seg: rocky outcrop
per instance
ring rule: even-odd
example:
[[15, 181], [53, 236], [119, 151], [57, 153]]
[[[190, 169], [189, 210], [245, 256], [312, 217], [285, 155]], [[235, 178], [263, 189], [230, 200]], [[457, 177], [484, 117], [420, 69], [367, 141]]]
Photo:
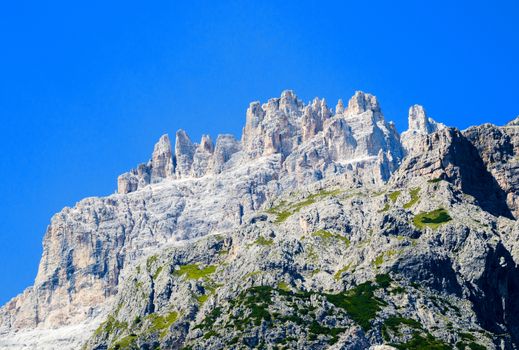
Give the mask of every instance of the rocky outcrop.
[[421, 151], [420, 144], [423, 138], [427, 135], [435, 132], [444, 129], [445, 125], [437, 122], [427, 116], [424, 108], [420, 105], [414, 105], [410, 107], [408, 115], [408, 130], [402, 133], [401, 138], [402, 145], [407, 153], [416, 153]]
[[[255, 213], [236, 231], [168, 248], [136, 264], [124, 280], [122, 288], [111, 314], [87, 343], [87, 348], [111, 346], [125, 340], [137, 347], [161, 346], [167, 348], [187, 347], [210, 349], [265, 343], [266, 347], [283, 344], [288, 348], [340, 349], [355, 345], [361, 348], [391, 344], [403, 349], [419, 342], [425, 348], [458, 348], [470, 344], [490, 349], [513, 349], [517, 323], [514, 316], [517, 272], [510, 256], [499, 241], [494, 217], [472, 204], [459, 199], [458, 188], [445, 181], [430, 183], [425, 179], [416, 179], [411, 188], [356, 186], [343, 178], [334, 184], [326, 181], [304, 188], [304, 193], [283, 195], [262, 218]], [[444, 207], [451, 219], [438, 224], [436, 228], [415, 226], [412, 217], [433, 210]], [[420, 195], [411, 207], [407, 203], [417, 187]], [[153, 319], [165, 319], [163, 328], [153, 329]], [[301, 209], [286, 215], [285, 210], [295, 206]], [[400, 197], [393, 201], [395, 189], [400, 191]], [[124, 322], [137, 319], [138, 323]]]
[[489, 173], [476, 148], [460, 131], [454, 128], [445, 128], [428, 135], [424, 135], [415, 146], [421, 151], [409, 154], [405, 159], [398, 171], [392, 179], [396, 183], [403, 183], [412, 178], [424, 178], [434, 181], [439, 179], [446, 180], [452, 183], [463, 192], [476, 198], [481, 208], [496, 216], [511, 216], [510, 210], [506, 203], [506, 194], [499, 186], [495, 178]]
[[280, 98], [273, 98], [260, 107], [258, 102], [251, 103], [247, 112], [246, 124], [243, 130], [242, 141], [244, 151], [252, 158], [279, 153], [283, 156], [287, 156], [300, 141], [301, 134], [300, 121], [304, 106], [303, 102], [297, 98], [292, 91], [288, 90], [283, 92]]
[[316, 136], [318, 132], [322, 131], [324, 123], [332, 116], [332, 111], [328, 108], [324, 99], [320, 100], [321, 99], [315, 98], [312, 103], [304, 108], [301, 124], [302, 124], [302, 141], [304, 142], [309, 140]]
[[156, 183], [160, 182], [164, 179], [172, 176], [174, 172], [174, 168], [170, 141], [167, 134], [161, 137], [154, 147], [151, 160], [146, 164], [141, 164], [136, 168], [127, 173], [123, 174], [118, 177], [118, 193], [123, 194], [136, 191], [137, 190], [152, 183]]
[[219, 135], [215, 143], [205, 134], [198, 145], [182, 129], [176, 133], [174, 153], [167, 134], [155, 145], [150, 161], [118, 177], [118, 193], [104, 198], [87, 198], [53, 216], [44, 238], [43, 253], [34, 285], [0, 309], [0, 348], [76, 348], [86, 342], [85, 349], [130, 348], [171, 348], [216, 349], [248, 346], [332, 349], [395, 346], [399, 349], [418, 342], [428, 347], [510, 349], [519, 344], [517, 311], [519, 229], [511, 214], [517, 213], [516, 153], [519, 149], [519, 128], [516, 121], [502, 127], [484, 125], [461, 132], [430, 120], [421, 106], [410, 107], [409, 130], [400, 135], [386, 119], [375, 96], [357, 91], [345, 107], [341, 100], [332, 111], [322, 98], [305, 104], [291, 91], [284, 91], [280, 97], [249, 105], [241, 141], [230, 135]]
[[157, 183], [161, 181], [166, 178], [171, 177], [174, 172], [171, 144], [167, 134], [161, 137], [158, 142], [155, 146], [152, 154], [151, 163], [151, 183]]
[[233, 155], [241, 150], [241, 145], [239, 141], [232, 135], [226, 134], [228, 135], [219, 135], [217, 139], [213, 157], [209, 165], [210, 172], [217, 174], [221, 173], [224, 169], [225, 164], [230, 160]]
[[500, 127], [490, 124], [486, 124], [466, 129], [463, 133], [467, 138], [476, 148], [486, 168], [492, 175], [499, 185], [501, 191], [506, 193], [506, 200], [515, 217], [519, 214], [519, 125], [516, 119], [505, 126]]
[[[48, 329], [77, 324], [102, 316], [113, 295], [117, 294], [121, 274], [139, 258], [166, 244], [235, 228], [242, 222], [242, 217], [259, 208], [270, 194], [269, 184], [280, 171], [278, 158], [275, 156], [228, 170], [224, 174], [178, 180], [172, 178], [168, 181], [149, 185], [129, 194], [117, 194], [103, 198], [90, 198], [80, 201], [74, 208], [66, 208], [53, 217], [44, 238], [42, 257], [34, 285], [23, 294], [15, 298], [0, 310], [0, 333], [10, 330], [40, 328]], [[222, 140], [220, 149], [226, 149]]]
[[194, 154], [197, 147], [190, 139], [186, 132], [184, 130], [180, 130], [176, 132], [175, 153], [175, 159], [176, 163], [175, 172], [176, 177], [179, 178], [189, 177], [191, 174], [191, 166], [192, 168]]
[[[314, 134], [314, 136], [292, 151], [285, 161], [285, 167], [289, 173], [294, 174], [301, 181], [320, 179], [327, 176], [350, 172], [370, 183], [382, 183], [388, 180], [389, 176], [397, 169], [402, 159], [403, 151], [399, 140], [399, 136], [393, 123], [386, 122], [376, 98], [372, 95], [358, 92], [349, 100], [347, 111], [343, 109], [341, 101], [336, 109], [341, 112], [331, 116], [324, 107], [324, 103], [314, 100], [313, 106], [321, 106], [321, 114], [324, 118], [302, 119], [306, 120], [317, 120], [318, 122], [303, 125], [316, 125], [313, 129], [304, 128], [304, 135]], [[311, 133], [305, 132], [312, 129]]]
[[214, 149], [213, 143], [209, 135], [203, 135], [200, 143], [197, 147], [193, 156], [192, 175], [194, 177], [199, 177], [203, 176], [207, 173], [209, 166], [211, 160], [213, 155]]
[[[393, 123], [385, 121], [381, 108], [375, 96], [358, 91], [348, 102], [348, 108], [345, 109], [341, 100], [337, 103], [335, 115], [323, 99], [316, 98], [306, 106], [292, 91], [287, 90], [278, 98], [274, 98], [262, 105], [258, 102], [251, 103], [246, 114], [246, 122], [240, 142], [231, 135], [219, 135], [214, 148], [209, 136], [203, 136], [200, 145], [193, 143], [185, 131], [179, 130], [176, 135], [175, 146], [175, 154], [169, 163], [171, 149], [165, 146], [170, 143], [168, 139], [159, 141], [151, 161], [119, 177], [118, 186], [118, 193], [127, 193], [135, 191], [151, 183], [157, 183], [168, 177], [183, 178], [194, 178], [220, 173], [226, 168], [261, 157], [279, 154], [286, 170], [298, 182], [310, 182], [323, 177], [348, 172], [355, 173], [369, 182], [384, 183], [398, 167], [403, 157], [404, 152], [399, 140], [399, 136]], [[236, 155], [237, 162], [229, 162]]]

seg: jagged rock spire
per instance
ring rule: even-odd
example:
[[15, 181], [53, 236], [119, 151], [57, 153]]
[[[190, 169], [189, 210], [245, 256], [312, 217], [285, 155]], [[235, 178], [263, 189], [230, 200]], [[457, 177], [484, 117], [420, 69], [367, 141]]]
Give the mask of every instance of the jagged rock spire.
[[172, 176], [174, 172], [174, 166], [172, 156], [172, 152], [170, 140], [168, 135], [164, 134], [155, 145], [154, 148], [151, 159], [147, 164], [140, 164], [137, 168], [130, 171], [119, 176], [117, 182], [118, 186], [117, 193], [124, 194], [135, 191], [151, 183], [158, 183], [164, 179]]
[[[386, 175], [396, 169], [404, 153], [395, 125], [384, 120], [378, 100], [374, 95], [358, 91], [350, 98], [346, 110], [343, 101], [339, 100], [334, 112], [327, 105], [325, 99], [316, 98], [306, 105], [290, 90], [284, 90], [279, 98], [270, 98], [267, 103], [252, 102], [247, 110], [241, 143], [229, 135], [219, 135], [215, 147], [209, 136], [204, 135], [199, 144], [193, 143], [184, 130], [179, 130], [176, 134], [174, 157], [166, 134], [156, 146], [150, 163], [121, 176], [120, 193], [131, 192], [149, 183], [156, 183], [170, 176], [177, 178], [200, 177], [210, 174], [217, 174], [226, 169], [225, 165], [235, 153], [241, 152], [239, 156], [242, 161], [279, 154], [281, 162], [291, 157], [290, 163], [296, 165], [286, 167], [297, 169], [319, 167], [328, 162], [339, 162], [345, 164], [363, 164], [364, 169], [368, 169], [377, 157], [381, 159], [385, 168], [383, 179], [387, 179]], [[413, 106], [410, 111], [410, 123], [413, 135], [421, 130], [426, 134], [440, 125], [426, 117], [423, 108], [419, 106]], [[384, 157], [378, 157], [381, 150], [385, 153]], [[303, 147], [302, 152], [293, 152]]]
[[347, 113], [349, 116], [361, 114], [369, 110], [373, 111], [374, 114], [380, 114], [381, 110], [376, 96], [360, 91], [356, 91], [353, 97], [349, 100], [348, 104]]
[[230, 160], [231, 156], [235, 153], [241, 150], [241, 144], [233, 135], [229, 134], [222, 134], [224, 135], [219, 135], [216, 141], [216, 145], [214, 150], [214, 154], [211, 162], [209, 166], [213, 173], [220, 173], [223, 169], [225, 163]]
[[208, 135], [202, 135], [201, 141], [199, 146], [197, 150], [203, 151], [205, 152], [212, 153], [214, 150], [213, 143], [210, 136]]
[[279, 98], [273, 98], [268, 100], [268, 102], [260, 106], [259, 102], [251, 103], [247, 112], [247, 118], [245, 127], [243, 129], [242, 142], [243, 150], [252, 158], [278, 153], [287, 156], [300, 140], [300, 119], [303, 114], [304, 105], [291, 90], [284, 90]]
[[191, 140], [188, 135], [184, 130], [180, 129], [176, 132], [175, 154], [176, 164], [175, 173], [178, 178], [189, 177], [191, 168], [193, 161], [194, 154], [196, 147]]
[[200, 143], [196, 148], [193, 158], [192, 171], [192, 175], [195, 177], [199, 177], [204, 176], [207, 172], [209, 165], [209, 163], [214, 151], [213, 143], [209, 135], [203, 135], [201, 139]]
[[172, 151], [169, 136], [166, 134], [164, 134], [155, 145], [151, 161], [151, 182], [154, 183], [158, 182], [165, 178], [170, 177], [173, 173], [174, 169], [173, 168]]
[[342, 99], [339, 99], [337, 104], [335, 108], [335, 113], [338, 114], [343, 114], [345, 110], [344, 104]]
[[302, 138], [303, 142], [308, 140], [314, 137], [319, 131], [323, 130], [323, 126], [325, 121], [329, 119], [332, 115], [331, 111], [328, 107], [325, 99], [315, 98], [311, 104], [307, 105], [304, 109], [303, 115], [301, 120]]
[[427, 117], [425, 109], [421, 105], [417, 105], [417, 104], [410, 107], [408, 117], [409, 130], [411, 130], [419, 133], [428, 134], [433, 132], [437, 130], [440, 125], [432, 119]]
[[517, 117], [506, 124], [506, 126], [519, 126], [519, 116], [517, 116]]
[[408, 130], [402, 133], [401, 140], [403, 146], [407, 153], [411, 153], [419, 148], [418, 144], [424, 136], [445, 128], [446, 127], [443, 123], [438, 123], [431, 118], [427, 116], [426, 112], [423, 106], [415, 104], [409, 108], [408, 119]]

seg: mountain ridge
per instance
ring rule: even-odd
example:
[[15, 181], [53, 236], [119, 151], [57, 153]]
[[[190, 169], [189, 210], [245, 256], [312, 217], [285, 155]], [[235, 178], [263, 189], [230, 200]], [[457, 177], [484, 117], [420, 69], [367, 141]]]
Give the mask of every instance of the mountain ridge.
[[[511, 298], [518, 293], [516, 264], [518, 251], [511, 238], [501, 236], [496, 227], [517, 238], [515, 217], [518, 213], [519, 128], [516, 119], [503, 127], [486, 124], [460, 131], [432, 120], [421, 106], [415, 105], [409, 109], [409, 129], [399, 135], [393, 123], [386, 121], [375, 96], [357, 91], [345, 108], [341, 99], [332, 110], [322, 98], [305, 105], [290, 89], [277, 98], [248, 106], [241, 140], [227, 134], [218, 136], [215, 143], [206, 134], [195, 144], [182, 129], [176, 133], [174, 150], [168, 135], [160, 137], [149, 161], [118, 177], [116, 195], [88, 198], [54, 216], [44, 239], [44, 251], [35, 284], [0, 309], [0, 346], [20, 348], [38, 341], [37, 337], [19, 335], [32, 330], [58, 334], [41, 348], [76, 347], [88, 340], [85, 348], [100, 349], [113, 347], [124, 339], [128, 346], [146, 346], [218, 348], [233, 345], [217, 328], [200, 335], [201, 323], [209, 302], [226, 304], [236, 296], [234, 289], [244, 275], [251, 288], [284, 283], [290, 287], [270, 289], [269, 295], [284, 298], [283, 289], [305, 291], [309, 296], [334, 305], [341, 316], [326, 324], [322, 319], [296, 324], [301, 338], [287, 346], [297, 348], [365, 348], [405, 340], [396, 333], [383, 337], [385, 326], [371, 334], [372, 320], [361, 320], [332, 302], [343, 288], [364, 285], [377, 276], [389, 276], [393, 288], [412, 288], [411, 283], [429, 274], [427, 287], [456, 297], [456, 303], [468, 300], [476, 306], [465, 309], [477, 322], [453, 315], [460, 323], [498, 334], [504, 329], [505, 335], [499, 346], [510, 349], [516, 347], [519, 322], [507, 309], [515, 310]], [[504, 272], [505, 294], [487, 281], [478, 287], [479, 258], [466, 258], [475, 268], [467, 274], [457, 264], [447, 243], [461, 235], [455, 230], [493, 237], [497, 242], [478, 237], [475, 244], [492, 246], [484, 259], [499, 260], [494, 270]], [[351, 242], [336, 251], [323, 248], [326, 259], [315, 259], [330, 276], [306, 275], [306, 265], [299, 255], [308, 249], [302, 239], [308, 236], [311, 243], [333, 240]], [[442, 258], [431, 254], [420, 272], [408, 265], [418, 259], [405, 251], [422, 237], [428, 237], [423, 247], [434, 242], [436, 228], [444, 235]], [[203, 276], [194, 281], [175, 271], [194, 264], [222, 270], [221, 281], [208, 282]], [[425, 343], [429, 335], [440, 342], [471, 343], [457, 336], [435, 331], [429, 323], [414, 329]], [[60, 336], [58, 330], [76, 324], [89, 324], [90, 334]], [[255, 271], [276, 271], [277, 263], [288, 268], [290, 278], [274, 274], [257, 281]], [[333, 336], [333, 345], [320, 333], [311, 332], [312, 328], [343, 329], [341, 339]], [[508, 308], [478, 310], [476, 302], [501, 299]], [[489, 233], [466, 222], [465, 209], [487, 225]], [[280, 250], [286, 243], [290, 247], [287, 260], [272, 256], [261, 249]], [[271, 338], [256, 329], [256, 341], [239, 340], [251, 348]], [[489, 347], [498, 345], [500, 338], [471, 336]], [[342, 259], [354, 256], [357, 270], [347, 273]], [[229, 249], [231, 271], [222, 265], [222, 247]], [[145, 289], [143, 300], [135, 300], [135, 282]], [[183, 301], [189, 305], [171, 313], [161, 312]], [[145, 325], [131, 325], [130, 314], [145, 320]], [[435, 207], [420, 200], [426, 194], [439, 203]], [[417, 309], [406, 308], [407, 320], [415, 320]], [[380, 233], [367, 243], [365, 229]], [[396, 303], [387, 294], [376, 297], [390, 305]], [[408, 293], [420, 298], [430, 292], [417, 289]], [[271, 268], [260, 268], [262, 256], [273, 264]], [[394, 236], [409, 244], [395, 249]], [[274, 310], [262, 311], [262, 326]], [[441, 221], [434, 225], [419, 222], [420, 218]], [[350, 243], [367, 245], [351, 252]], [[279, 333], [294, 325], [272, 327]], [[376, 293], [386, 293], [387, 282], [380, 286]], [[146, 279], [135, 272], [149, 269]], [[172, 244], [183, 244], [184, 248], [165, 248]], [[392, 247], [380, 256], [379, 247]], [[449, 266], [447, 275], [437, 266]], [[157, 331], [152, 324], [168, 325]], [[239, 337], [239, 328], [230, 333]], [[335, 271], [340, 265], [345, 271]], [[196, 249], [197, 254], [185, 250]]]

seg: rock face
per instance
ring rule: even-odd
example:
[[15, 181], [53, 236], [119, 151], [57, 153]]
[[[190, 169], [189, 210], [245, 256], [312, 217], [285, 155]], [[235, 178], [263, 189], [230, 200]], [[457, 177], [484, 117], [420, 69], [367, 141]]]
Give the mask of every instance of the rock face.
[[87, 198], [53, 216], [44, 238], [44, 249], [35, 283], [0, 309], [0, 349], [155, 349], [239, 349], [243, 348], [348, 349], [434, 348], [513, 349], [519, 347], [519, 270], [519, 228], [514, 218], [518, 213], [518, 176], [519, 124], [516, 120], [502, 127], [486, 124], [462, 132], [431, 120], [420, 105], [409, 108], [409, 129], [400, 136], [393, 123], [386, 121], [375, 96], [357, 91], [345, 107], [341, 100], [332, 110], [322, 98], [305, 104], [291, 91], [284, 91], [281, 97], [249, 104], [241, 141], [230, 135], [218, 135], [215, 143], [205, 134], [198, 145], [182, 129], [176, 133], [174, 151], [166, 134], [156, 143], [150, 161], [118, 177], [118, 193], [102, 198]]
[[402, 184], [414, 177], [424, 177], [431, 180], [440, 179], [449, 181], [461, 191], [476, 198], [481, 208], [497, 216], [511, 217], [510, 207], [506, 204], [506, 192], [500, 187], [495, 178], [489, 172], [474, 145], [459, 131], [453, 128], [444, 128], [435, 133], [423, 136], [415, 146], [421, 151], [409, 154], [392, 180], [396, 183]]
[[168, 134], [162, 136], [156, 144], [153, 151], [151, 160], [146, 164], [140, 164], [137, 168], [132, 170], [128, 173], [123, 174], [118, 177], [118, 193], [123, 194], [136, 191], [138, 189], [148, 185], [151, 183], [156, 183], [160, 182], [164, 179], [172, 176], [174, 172], [174, 168], [170, 141]]
[[408, 121], [409, 126], [408, 130], [401, 134], [401, 138], [402, 144], [407, 153], [419, 152], [421, 150], [419, 144], [422, 139], [427, 135], [435, 132], [444, 129], [446, 125], [436, 122], [431, 118], [427, 117], [425, 109], [420, 105], [414, 105], [409, 108]]
[[193, 156], [192, 173], [192, 177], [199, 177], [203, 176], [207, 173], [209, 166], [214, 150], [213, 143], [209, 135], [203, 135], [200, 143], [197, 147]]
[[495, 180], [506, 195], [506, 201], [508, 206], [516, 217], [519, 215], [519, 157], [519, 125], [518, 118], [509, 123], [505, 126], [499, 127], [491, 124], [487, 124], [467, 129], [463, 133], [474, 146], [477, 150], [484, 164]]

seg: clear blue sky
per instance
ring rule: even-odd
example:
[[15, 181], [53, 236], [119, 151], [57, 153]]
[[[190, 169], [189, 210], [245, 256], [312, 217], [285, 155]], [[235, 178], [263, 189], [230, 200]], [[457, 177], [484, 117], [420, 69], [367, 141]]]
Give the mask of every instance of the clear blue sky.
[[387, 118], [395, 121], [400, 131], [407, 127], [407, 109], [411, 104], [421, 103], [436, 120], [462, 128], [487, 121], [502, 124], [519, 114], [519, 9], [516, 1], [272, 1], [19, 1], [4, 1], [0, 7], [0, 146], [2, 151], [0, 167], [0, 300], [2, 304], [31, 284], [37, 271], [43, 234], [53, 214], [87, 196], [107, 195], [115, 191], [117, 175], [148, 159], [154, 143], [161, 134], [183, 128], [196, 140], [204, 133], [216, 134], [229, 132], [240, 135], [248, 102], [276, 96], [284, 89], [293, 89], [305, 101], [317, 96], [326, 97], [332, 107], [340, 96], [347, 99], [358, 89], [377, 94]]

